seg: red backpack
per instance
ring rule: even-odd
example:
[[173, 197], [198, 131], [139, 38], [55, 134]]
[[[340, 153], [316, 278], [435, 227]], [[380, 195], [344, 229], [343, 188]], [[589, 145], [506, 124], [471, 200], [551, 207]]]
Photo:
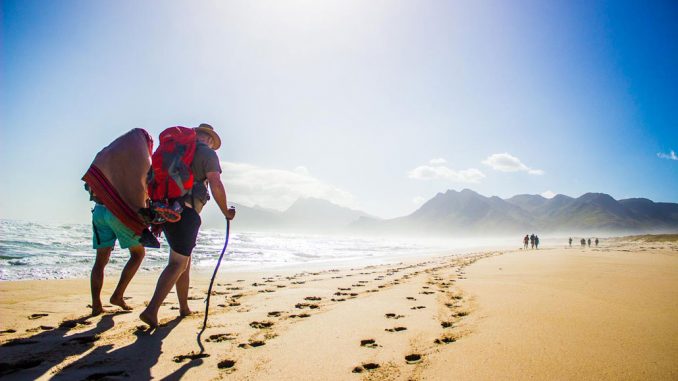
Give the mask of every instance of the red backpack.
[[149, 195], [152, 201], [167, 201], [178, 198], [186, 194], [193, 186], [194, 177], [191, 168], [196, 146], [196, 132], [191, 128], [178, 126], [168, 128], [159, 135], [159, 146], [153, 154], [148, 190]]

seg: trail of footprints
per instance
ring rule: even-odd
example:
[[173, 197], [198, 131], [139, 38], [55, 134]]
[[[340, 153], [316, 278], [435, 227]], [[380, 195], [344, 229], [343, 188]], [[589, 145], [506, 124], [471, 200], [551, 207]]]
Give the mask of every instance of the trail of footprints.
[[[310, 318], [313, 313], [319, 313], [324, 309], [345, 301], [368, 295], [390, 287], [394, 287], [407, 282], [422, 274], [430, 277], [419, 293], [427, 298], [438, 293], [443, 301], [442, 305], [447, 310], [445, 319], [440, 319], [441, 333], [424, 352], [430, 352], [438, 346], [453, 343], [459, 339], [462, 334], [454, 332], [455, 324], [468, 314], [463, 305], [463, 298], [458, 291], [450, 290], [457, 279], [465, 279], [463, 268], [489, 254], [483, 254], [475, 257], [449, 259], [441, 264], [437, 261], [429, 261], [412, 265], [386, 266], [371, 266], [360, 269], [351, 269], [341, 275], [339, 270], [330, 270], [318, 272], [303, 272], [287, 277], [278, 276], [265, 278], [260, 282], [251, 283], [252, 288], [268, 287], [266, 292], [275, 292], [274, 287], [278, 289], [290, 287], [297, 287], [309, 283], [332, 279], [346, 279], [356, 277], [372, 277], [368, 280], [363, 279], [352, 282], [347, 286], [337, 287], [332, 297], [308, 296], [287, 311], [268, 311], [266, 317], [273, 320], [251, 321], [250, 327], [267, 332], [266, 337], [273, 339], [278, 335], [273, 332], [276, 325], [291, 323], [298, 319]], [[219, 294], [231, 299], [228, 305], [221, 303], [220, 307], [232, 307], [233, 299], [245, 299], [262, 293], [261, 289], [254, 292], [227, 283], [219, 286], [225, 286], [227, 291]], [[366, 362], [352, 368], [353, 373], [369, 372], [382, 368], [378, 363]], [[402, 362], [412, 365], [420, 363], [424, 358], [424, 353], [410, 353], [403, 357]], [[239, 349], [249, 349], [266, 345], [266, 340], [252, 339], [237, 345]], [[376, 350], [382, 346], [373, 338], [359, 340], [360, 347]], [[395, 334], [408, 330], [404, 325], [385, 326], [384, 331]], [[393, 312], [385, 312], [383, 318], [394, 321], [404, 318], [404, 314]], [[454, 276], [442, 277], [439, 273], [454, 268]], [[426, 305], [416, 304], [409, 308], [414, 311], [426, 309]], [[231, 365], [223, 368], [233, 372], [235, 364], [235, 360], [225, 360]], [[407, 301], [418, 302], [417, 297], [408, 296]], [[214, 340], [214, 342], [233, 341], [232, 335], [228, 339]], [[229, 291], [240, 291], [240, 294], [228, 296]], [[270, 283], [285, 281], [290, 283], [271, 285]], [[309, 311], [295, 314], [291, 311]], [[372, 283], [378, 283], [372, 288]]]
[[[448, 291], [456, 279], [463, 279], [464, 268], [482, 257], [466, 259], [460, 263], [447, 264], [424, 270], [424, 272], [430, 275], [430, 279], [426, 282], [427, 286], [423, 286], [420, 295], [432, 295], [437, 293], [431, 290], [434, 286], [443, 297], [437, 301], [438, 307], [444, 306], [447, 310], [442, 313], [448, 317], [440, 320], [441, 330], [441, 336], [433, 340], [432, 345], [424, 346], [422, 353], [412, 353], [405, 355], [401, 361], [409, 365], [419, 364], [423, 361], [425, 353], [434, 351], [439, 346], [453, 343], [461, 337], [461, 333], [452, 331], [457, 323], [469, 313], [465, 308], [462, 295], [457, 291]], [[378, 371], [382, 368], [379, 363], [371, 362], [365, 362], [352, 368], [352, 373], [358, 373]], [[373, 338], [360, 340], [360, 347], [378, 350], [382, 346]], [[446, 279], [439, 275], [439, 271], [455, 267], [456, 276]], [[406, 317], [393, 311], [384, 314], [385, 318], [394, 320]], [[385, 328], [386, 332], [395, 333], [408, 330], [403, 326]], [[403, 275], [400, 280], [406, 281], [420, 272], [415, 272], [411, 275]], [[426, 306], [411, 306], [412, 311], [426, 308]], [[417, 298], [409, 295], [406, 300], [416, 302]]]
[[[243, 285], [246, 280], [240, 279], [227, 283], [216, 283], [217, 289], [211, 292], [213, 297], [224, 298], [217, 306], [228, 313], [240, 313], [250, 311], [242, 304], [259, 295], [271, 294], [283, 289], [301, 287], [306, 284], [326, 280], [346, 279], [349, 285], [338, 287], [331, 297], [308, 296], [290, 308], [290, 311], [268, 311], [266, 320], [249, 322], [249, 327], [264, 333], [233, 345], [245, 350], [265, 346], [267, 340], [273, 339], [278, 335], [273, 331], [277, 325], [292, 324], [296, 321], [302, 321], [334, 305], [405, 283], [421, 275], [427, 275], [429, 279], [419, 292], [424, 298], [439, 293], [445, 301], [444, 305], [449, 311], [448, 317], [440, 322], [443, 333], [432, 343], [436, 346], [455, 342], [460, 335], [444, 332], [454, 328], [454, 324], [469, 313], [463, 309], [463, 297], [457, 292], [449, 290], [457, 279], [465, 279], [463, 268], [491, 253], [462, 258], [449, 258], [442, 260], [432, 260], [410, 265], [378, 265], [341, 271], [336, 269], [314, 272], [302, 272], [289, 276], [277, 275], [263, 278], [247, 287]], [[40, 365], [43, 361], [37, 356], [9, 363], [0, 363], [0, 375], [9, 374]], [[40, 330], [69, 329], [92, 324], [85, 318], [64, 320], [57, 328], [43, 325], [27, 330], [33, 332]], [[205, 341], [211, 345], [220, 345], [237, 341], [237, 335], [229, 333], [212, 333]], [[71, 339], [64, 341], [61, 345], [90, 345], [99, 339], [100, 335], [74, 335]], [[39, 342], [28, 338], [16, 338], [4, 342], [0, 347], [35, 344]], [[176, 355], [173, 359], [177, 363], [208, 357], [208, 353]], [[354, 374], [380, 369], [380, 364], [367, 362], [353, 368]], [[218, 368], [230, 372], [235, 371], [236, 360], [224, 359], [217, 363]], [[408, 364], [416, 364], [422, 361], [424, 354], [410, 353], [401, 360]], [[381, 346], [372, 338], [359, 341], [361, 347], [378, 350]], [[386, 322], [405, 318], [404, 314], [388, 311], [383, 314]], [[395, 334], [408, 330], [406, 326], [386, 325], [384, 331]], [[443, 278], [438, 273], [455, 268], [456, 276]], [[410, 307], [412, 314], [427, 307], [416, 303]], [[28, 319], [35, 320], [48, 316], [48, 314], [31, 314]], [[5, 329], [0, 335], [18, 333], [12, 329]], [[418, 302], [415, 296], [407, 296], [407, 301]], [[192, 296], [188, 300], [202, 300], [204, 297]], [[355, 277], [370, 278], [350, 281]], [[98, 374], [92, 374], [94, 380]]]

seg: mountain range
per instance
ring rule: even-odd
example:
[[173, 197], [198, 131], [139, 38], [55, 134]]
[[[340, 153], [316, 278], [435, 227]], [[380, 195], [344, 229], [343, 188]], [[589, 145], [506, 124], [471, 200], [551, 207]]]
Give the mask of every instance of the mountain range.
[[[644, 198], [634, 198], [618, 200], [604, 193], [588, 193], [576, 198], [559, 194], [549, 199], [536, 195], [523, 194], [504, 199], [495, 196], [487, 197], [468, 189], [460, 191], [450, 190], [436, 195], [409, 215], [391, 219], [381, 219], [360, 211], [342, 207], [325, 200], [312, 198], [301, 198], [283, 212], [259, 207], [236, 206], [237, 214], [236, 219], [239, 229], [290, 232], [298, 231], [321, 233], [384, 234], [401, 234], [454, 237], [459, 236], [494, 235], [536, 233], [590, 234], [597, 233], [653, 233], [678, 231], [678, 203], [655, 202]], [[206, 209], [204, 220], [209, 221], [216, 217], [223, 224], [218, 209], [213, 206]]]

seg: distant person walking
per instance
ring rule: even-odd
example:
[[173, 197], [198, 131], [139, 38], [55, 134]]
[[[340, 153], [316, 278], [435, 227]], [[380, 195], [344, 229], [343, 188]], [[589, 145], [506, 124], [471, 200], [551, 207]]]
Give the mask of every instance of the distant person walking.
[[534, 249], [534, 245], [535, 235], [533, 234], [530, 235], [530, 240], [531, 248]]
[[524, 249], [527, 250], [528, 248], [529, 238], [530, 237], [526, 234], [523, 240], [524, 245]]
[[588, 240], [588, 246], [590, 249], [591, 246], [591, 242], [592, 244], [590, 237]]
[[539, 238], [536, 234], [535, 236], [535, 240], [534, 238], [535, 246], [535, 248], [538, 249], [539, 243]]
[[586, 241], [583, 237], [580, 241], [581, 247], [584, 248], [585, 248], [586, 244]]
[[569, 239], [569, 247], [572, 247], [572, 244], [573, 240], [571, 236]]
[[597, 237], [595, 240], [595, 246], [598, 247], [599, 241]]

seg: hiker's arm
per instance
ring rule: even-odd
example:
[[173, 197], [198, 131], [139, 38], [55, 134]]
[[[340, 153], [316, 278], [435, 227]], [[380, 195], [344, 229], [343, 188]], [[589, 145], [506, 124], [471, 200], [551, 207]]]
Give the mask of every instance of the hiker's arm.
[[227, 203], [227, 197], [226, 192], [220, 177], [220, 173], [216, 172], [208, 172], [206, 175], [208, 183], [210, 188], [211, 194], [213, 198], [219, 207], [225, 217], [230, 220], [234, 218], [235, 214], [235, 209], [229, 209]]

